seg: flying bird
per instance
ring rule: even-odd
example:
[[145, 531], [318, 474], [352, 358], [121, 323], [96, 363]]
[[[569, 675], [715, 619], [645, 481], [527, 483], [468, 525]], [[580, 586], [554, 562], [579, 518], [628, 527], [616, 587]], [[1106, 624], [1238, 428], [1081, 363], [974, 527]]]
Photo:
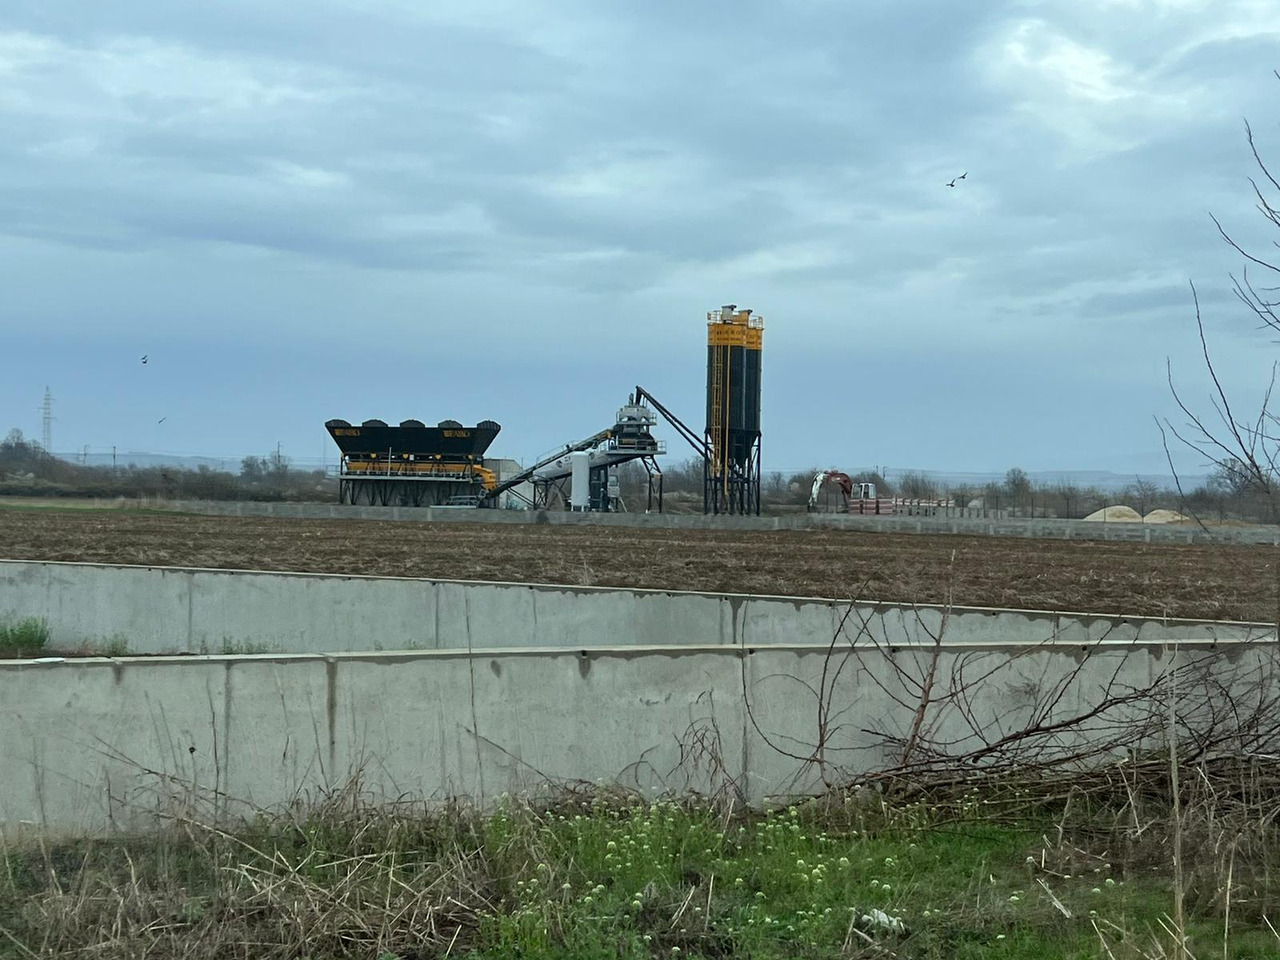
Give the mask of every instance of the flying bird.
[[148, 355], [143, 355], [141, 358], [141, 363], [145, 365], [148, 361]]
[[159, 424], [164, 423], [167, 418], [167, 416], [159, 419], [157, 422]]
[[958, 181], [965, 179], [967, 176], [967, 171], [959, 176], [954, 178], [946, 184], [949, 187], [954, 188]]

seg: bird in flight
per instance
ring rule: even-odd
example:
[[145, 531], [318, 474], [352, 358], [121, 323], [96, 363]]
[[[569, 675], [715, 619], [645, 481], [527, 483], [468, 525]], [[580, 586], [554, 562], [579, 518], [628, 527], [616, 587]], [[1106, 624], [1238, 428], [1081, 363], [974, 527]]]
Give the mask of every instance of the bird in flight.
[[967, 171], [959, 176], [954, 178], [946, 184], [949, 187], [954, 188], [958, 181], [965, 179], [967, 176]]
[[157, 422], [159, 424], [164, 423], [167, 418], [167, 416], [159, 419]]
[[148, 355], [143, 355], [141, 358], [141, 363], [145, 365], [148, 361]]

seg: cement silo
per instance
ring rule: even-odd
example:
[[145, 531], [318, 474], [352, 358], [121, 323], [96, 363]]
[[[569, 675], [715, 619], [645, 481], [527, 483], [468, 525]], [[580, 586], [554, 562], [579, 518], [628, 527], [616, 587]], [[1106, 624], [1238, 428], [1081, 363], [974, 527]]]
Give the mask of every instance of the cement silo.
[[704, 511], [712, 513], [759, 514], [761, 479], [760, 443], [761, 439], [761, 370], [763, 318], [730, 303], [708, 313], [706, 440], [710, 455], [705, 468]]

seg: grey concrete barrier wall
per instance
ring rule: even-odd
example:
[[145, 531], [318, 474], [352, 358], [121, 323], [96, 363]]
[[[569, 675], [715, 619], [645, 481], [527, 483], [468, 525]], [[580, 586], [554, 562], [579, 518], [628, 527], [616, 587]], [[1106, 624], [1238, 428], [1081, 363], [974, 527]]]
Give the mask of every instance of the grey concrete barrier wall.
[[40, 617], [48, 624], [54, 650], [114, 650], [135, 654], [298, 653], [522, 647], [594, 648], [603, 645], [764, 645], [828, 643], [839, 633], [845, 640], [889, 646], [933, 643], [1033, 645], [1046, 642], [1087, 643], [1102, 639], [1159, 643], [1194, 640], [1252, 640], [1274, 634], [1274, 625], [1195, 621], [1070, 613], [857, 602], [828, 599], [588, 587], [28, 561], [0, 561], [0, 620]]
[[989, 519], [916, 516], [860, 516], [836, 514], [808, 514], [770, 517], [624, 513], [617, 514], [365, 506], [331, 504], [236, 501], [156, 501], [154, 508], [214, 516], [253, 516], [310, 519], [345, 519], [463, 523], [589, 525], [670, 529], [701, 529], [780, 530], [829, 529], [861, 531], [1161, 543], [1280, 544], [1280, 526], [1219, 527], [1202, 528], [1195, 524], [1106, 523], [1052, 518], [1024, 519]]
[[[916, 719], [913, 684], [936, 661], [938, 678], [981, 675], [964, 711], [933, 705], [926, 717], [930, 733], [961, 752], [994, 733], [1021, 730], [1035, 713], [1047, 725], [1090, 714], [1110, 688], [1148, 688], [1172, 662], [1196, 660], [1224, 689], [1265, 672], [1274, 645], [1227, 644], [1227, 655], [1192, 644], [1173, 654], [1159, 645], [1101, 643], [1085, 656], [1074, 646], [1014, 652], [1002, 647], [922, 650], [845, 652], [838, 671], [825, 645], [756, 649], [712, 646], [446, 651], [408, 653], [65, 660], [0, 662], [0, 830], [70, 833], [144, 829], [171, 816], [227, 818], [311, 800], [354, 781], [369, 800], [466, 797], [483, 804], [509, 792], [539, 792], [552, 783], [608, 781], [652, 794], [735, 789], [752, 802], [804, 793], [896, 762]], [[1054, 736], [1053, 747], [1070, 749], [1076, 736], [1115, 735], [1134, 720], [1132, 704], [1113, 708]], [[1196, 692], [1185, 678], [1177, 689], [1184, 702]]]

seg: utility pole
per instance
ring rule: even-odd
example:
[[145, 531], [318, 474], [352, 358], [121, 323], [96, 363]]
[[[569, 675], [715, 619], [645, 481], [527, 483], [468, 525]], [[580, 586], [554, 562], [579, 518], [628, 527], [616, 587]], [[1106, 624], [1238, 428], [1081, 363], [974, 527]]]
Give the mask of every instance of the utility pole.
[[42, 438], [41, 443], [46, 455], [52, 456], [52, 425], [54, 418], [52, 412], [53, 399], [50, 388], [46, 385], [41, 411], [42, 419]]
[[113, 476], [115, 476], [117, 472], [116, 451], [116, 447], [114, 444], [112, 447], [112, 468]]

